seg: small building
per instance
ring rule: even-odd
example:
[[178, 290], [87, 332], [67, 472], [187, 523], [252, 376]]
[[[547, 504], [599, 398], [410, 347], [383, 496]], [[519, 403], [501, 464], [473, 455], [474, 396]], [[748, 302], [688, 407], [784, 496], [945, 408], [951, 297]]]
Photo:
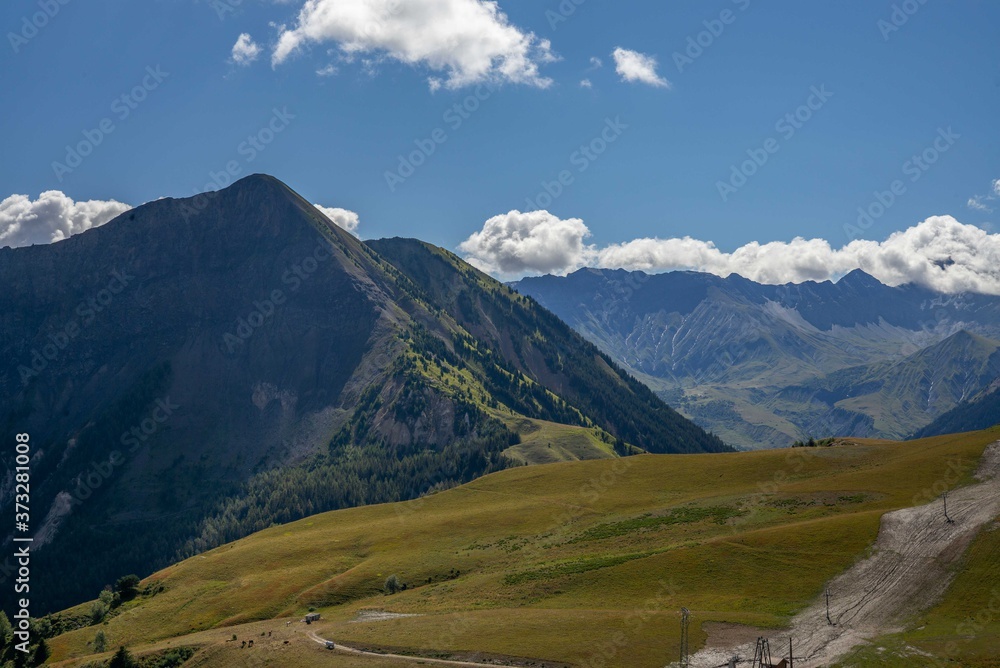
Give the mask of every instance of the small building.
[[320, 613], [310, 613], [305, 616], [304, 620], [307, 624], [311, 624], [312, 622], [317, 621], [321, 619]]

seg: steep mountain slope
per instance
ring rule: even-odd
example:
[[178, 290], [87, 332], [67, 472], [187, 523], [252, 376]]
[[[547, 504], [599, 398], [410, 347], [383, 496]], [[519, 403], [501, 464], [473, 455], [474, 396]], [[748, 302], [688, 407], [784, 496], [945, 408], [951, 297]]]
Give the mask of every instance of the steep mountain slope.
[[584, 269], [564, 277], [526, 278], [514, 284], [515, 289], [538, 300], [637, 376], [683, 413], [729, 442], [749, 447], [784, 445], [824, 429], [843, 434], [899, 435], [909, 433], [939, 414], [903, 417], [903, 427], [883, 433], [872, 429], [866, 412], [828, 410], [820, 423], [808, 402], [783, 400], [785, 388], [807, 385], [841, 370], [901, 360], [962, 330], [1000, 339], [1000, 298], [981, 295], [941, 295], [914, 285], [892, 288], [857, 270], [835, 284], [830, 282], [775, 286], [758, 284], [733, 274], [727, 278], [692, 272], [674, 272], [656, 275], [618, 270]]
[[[619, 369], [611, 360], [556, 317], [444, 250], [416, 240], [386, 239], [367, 243], [381, 256], [388, 260], [415, 283], [432, 304], [439, 306], [472, 337], [458, 346], [460, 352], [483, 344], [511, 363], [518, 372], [537, 380], [602, 425], [614, 425], [608, 429], [616, 438], [653, 453], [673, 452], [718, 451], [724, 448], [718, 439], [706, 435], [659, 400], [647, 387]], [[561, 415], [562, 422], [574, 422], [574, 415]]]
[[942, 434], [964, 432], [987, 428], [1000, 423], [1000, 378], [997, 378], [984, 390], [977, 395], [960, 403], [914, 434], [914, 438], [920, 438]]
[[[190, 200], [160, 200], [135, 209], [107, 225], [53, 245], [3, 251], [0, 272], [7, 289], [2, 296], [3, 357], [7, 365], [0, 377], [5, 433], [29, 432], [34, 443], [33, 490], [40, 566], [65, 575], [62, 584], [38, 582], [37, 602], [65, 602], [130, 570], [144, 571], [170, 558], [220, 493], [236, 491], [253, 474], [325, 449], [332, 430], [357, 403], [370, 369], [404, 349], [396, 333], [404, 316], [383, 291], [390, 281], [357, 240], [342, 232], [275, 179], [252, 176], [216, 195]], [[11, 502], [11, 476], [4, 475], [3, 506]]]
[[[276, 179], [253, 175], [217, 193], [184, 200], [162, 199], [134, 209], [104, 226], [52, 245], [0, 250], [0, 279], [7, 288], [0, 297], [0, 421], [7, 434], [31, 433], [35, 565], [40, 573], [60, 574], [32, 582], [36, 609], [70, 604], [130, 571], [141, 573], [268, 526], [324, 510], [415, 497], [511, 465], [502, 452], [519, 442], [518, 426], [547, 419], [600, 444], [582, 456], [612, 456], [615, 443], [621, 453], [637, 451], [627, 439], [650, 440], [633, 426], [671, 413], [660, 401], [598, 413], [594, 405], [576, 404], [538, 367], [519, 367], [516, 357], [476, 340], [431, 295]], [[723, 449], [722, 444], [678, 417], [673, 438], [656, 441], [663, 452]], [[3, 450], [0, 506], [5, 512], [13, 503], [12, 449]], [[579, 360], [579, 377], [626, 381], [596, 357]], [[581, 340], [570, 330], [550, 332], [553, 352], [580, 347]], [[522, 314], [542, 321], [552, 316], [526, 303]], [[505, 320], [493, 322], [504, 340], [519, 341], [521, 330], [507, 336]], [[11, 575], [10, 561], [0, 565], [0, 577]]]

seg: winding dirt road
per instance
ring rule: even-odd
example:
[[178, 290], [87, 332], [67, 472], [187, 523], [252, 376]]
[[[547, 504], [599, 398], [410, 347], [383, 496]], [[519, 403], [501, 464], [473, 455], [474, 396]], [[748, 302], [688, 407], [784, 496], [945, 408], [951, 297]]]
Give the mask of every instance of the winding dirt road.
[[[789, 633], [795, 639], [795, 667], [807, 668], [827, 666], [856, 646], [876, 636], [901, 630], [901, 624], [908, 617], [928, 607], [945, 592], [953, 576], [949, 569], [963, 554], [980, 529], [1000, 515], [1000, 441], [985, 449], [976, 476], [978, 483], [955, 490], [947, 495], [948, 513], [954, 523], [946, 522], [941, 499], [926, 505], [890, 512], [883, 516], [873, 555], [855, 565], [830, 583], [830, 616], [834, 625], [827, 623], [825, 597], [821, 598], [794, 618], [790, 629], [779, 634], [786, 646]], [[738, 654], [745, 662], [754, 655], [754, 643], [736, 646], [704, 649], [692, 657], [691, 668], [713, 668], [726, 665], [730, 658]], [[772, 659], [783, 657], [782, 643], [772, 641]]]
[[[481, 663], [440, 659], [428, 658], [413, 656], [379, 653], [365, 651], [345, 646], [340, 644], [335, 644], [335, 651], [356, 655], [393, 659], [406, 660], [415, 663], [427, 663], [439, 665], [473, 667], [482, 667], [495, 668], [502, 664], [490, 663]], [[311, 639], [320, 644], [325, 646], [327, 641], [319, 636], [315, 633], [310, 631], [306, 633]]]

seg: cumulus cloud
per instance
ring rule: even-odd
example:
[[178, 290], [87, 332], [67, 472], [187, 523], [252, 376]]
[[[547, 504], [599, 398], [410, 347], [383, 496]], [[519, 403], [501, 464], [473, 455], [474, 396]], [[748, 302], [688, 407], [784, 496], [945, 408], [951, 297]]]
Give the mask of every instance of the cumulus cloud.
[[77, 202], [60, 191], [53, 190], [41, 193], [35, 201], [27, 195], [14, 194], [0, 202], [0, 246], [20, 247], [36, 244], [45, 244], [62, 240], [91, 228], [104, 224], [132, 207], [126, 204], [112, 200], [107, 201], [95, 200]]
[[514, 211], [488, 220], [481, 231], [472, 235], [458, 247], [475, 266], [505, 278], [529, 274], [564, 274], [586, 266], [648, 271], [695, 270], [726, 276], [735, 273], [758, 282], [770, 284], [797, 283], [809, 280], [835, 280], [855, 269], [861, 269], [889, 285], [915, 283], [948, 293], [973, 292], [1000, 295], [1000, 234], [991, 234], [975, 226], [963, 224], [950, 216], [934, 216], [906, 230], [894, 233], [884, 241], [856, 240], [837, 249], [827, 240], [796, 238], [789, 242], [750, 243], [727, 254], [710, 242], [687, 237], [666, 239], [646, 238], [600, 247], [584, 243], [591, 233], [581, 219], [562, 220], [545, 211], [523, 213]]
[[594, 86], [593, 85], [590, 79], [585, 79], [581, 80], [579, 85], [583, 88], [590, 89]]
[[658, 65], [656, 57], [619, 47], [612, 52], [616, 67], [616, 71], [625, 82], [642, 83], [657, 87], [669, 88], [670, 84], [667, 80], [659, 76], [656, 71]]
[[460, 251], [466, 254], [470, 263], [487, 272], [500, 274], [543, 273], [564, 273], [567, 269], [579, 267], [587, 250], [582, 240], [591, 234], [583, 221], [575, 218], [563, 220], [546, 211], [521, 212], [514, 209], [506, 214], [495, 216], [486, 221], [482, 230], [473, 234], [459, 246]]
[[552, 80], [540, 74], [538, 66], [557, 60], [549, 42], [511, 24], [496, 2], [483, 0], [307, 0], [298, 15], [295, 26], [281, 29], [272, 57], [272, 65], [281, 64], [306, 44], [325, 41], [334, 41], [347, 58], [366, 53], [387, 57], [412, 66], [422, 66], [444, 76], [429, 78], [431, 87], [445, 86], [452, 89], [483, 82], [505, 82], [531, 85], [546, 88]]
[[359, 215], [352, 211], [341, 208], [333, 207], [325, 207], [315, 203], [313, 206], [322, 212], [328, 218], [338, 226], [343, 229], [353, 234], [357, 235], [356, 231], [360, 224]]
[[245, 66], [249, 65], [257, 59], [261, 52], [261, 47], [255, 43], [248, 33], [241, 33], [233, 46], [231, 54], [232, 61], [238, 65]]

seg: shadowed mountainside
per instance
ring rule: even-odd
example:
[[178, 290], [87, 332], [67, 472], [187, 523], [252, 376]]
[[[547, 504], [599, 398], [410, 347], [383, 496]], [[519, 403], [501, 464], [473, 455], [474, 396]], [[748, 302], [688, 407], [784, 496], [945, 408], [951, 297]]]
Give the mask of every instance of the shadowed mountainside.
[[[38, 571], [60, 575], [33, 581], [33, 600], [40, 611], [81, 601], [128, 572], [147, 573], [172, 561], [267, 527], [325, 510], [409, 498], [527, 460], [503, 455], [540, 421], [563, 424], [562, 431], [593, 445], [580, 456], [611, 456], [641, 451], [692, 452], [725, 450], [724, 444], [674, 413], [546, 311], [451, 256], [443, 270], [468, 282], [465, 292], [491, 320], [492, 336], [474, 327], [443, 295], [422, 286], [421, 262], [436, 263], [440, 250], [406, 241], [423, 260], [394, 264], [337, 226], [285, 185], [269, 176], [250, 176], [221, 191], [183, 200], [163, 199], [138, 207], [103, 226], [54, 244], [0, 251], [0, 278], [7, 288], [0, 297], [0, 402], [5, 432], [31, 434], [34, 558]], [[11, 452], [4, 451], [0, 506], [11, 509], [14, 491]], [[570, 373], [554, 370], [559, 358], [574, 360]], [[607, 396], [605, 388], [618, 385], [630, 391]], [[545, 334], [545, 343], [528, 340], [536, 330]], [[0, 565], [0, 576], [10, 576], [10, 562]]]

